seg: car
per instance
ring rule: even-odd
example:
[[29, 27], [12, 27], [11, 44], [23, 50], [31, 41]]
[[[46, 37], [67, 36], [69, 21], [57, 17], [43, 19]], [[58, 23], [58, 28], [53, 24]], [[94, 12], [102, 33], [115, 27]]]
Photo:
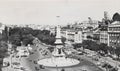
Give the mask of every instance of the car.
[[21, 57], [17, 55], [16, 58], [17, 58]]
[[17, 63], [17, 62], [13, 64], [13, 68], [16, 69], [20, 69], [24, 67], [19, 64], [21, 63]]
[[12, 67], [15, 69], [20, 69], [17, 67]]
[[77, 53], [77, 55], [84, 55], [82, 54], [84, 53], [81, 52]]
[[28, 70], [23, 67], [15, 67], [13, 68], [18, 70], [16, 71], [26, 71]]
[[12, 57], [15, 57], [15, 55], [12, 55]]
[[37, 61], [34, 61], [34, 64], [37, 64]]
[[41, 69], [45, 69], [46, 68], [42, 65], [39, 65], [40, 70]]
[[16, 65], [20, 65], [20, 63], [18, 62], [14, 62], [11, 64]]
[[97, 64], [97, 66], [101, 66], [101, 62], [97, 62], [96, 66]]
[[23, 67], [20, 67], [21, 70], [27, 70]]
[[92, 58], [93, 60], [98, 61], [100, 60], [97, 58]]
[[27, 57], [27, 55], [21, 55], [21, 57]]
[[91, 54], [87, 54], [88, 57], [92, 57], [92, 55]]
[[62, 67], [61, 71], [65, 71], [64, 67], [63, 69]]
[[37, 67], [35, 67], [35, 70], [38, 71], [40, 69]]
[[3, 62], [3, 66], [9, 66], [11, 64], [8, 62]]
[[34, 54], [34, 52], [30, 52], [30, 54]]
[[81, 70], [84, 71], [88, 71], [85, 69]]

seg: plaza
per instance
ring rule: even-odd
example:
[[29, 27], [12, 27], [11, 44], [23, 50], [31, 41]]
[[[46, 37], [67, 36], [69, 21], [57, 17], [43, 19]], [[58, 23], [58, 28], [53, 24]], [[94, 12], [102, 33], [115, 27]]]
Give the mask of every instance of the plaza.
[[[61, 71], [61, 69], [65, 69], [65, 71], [81, 71], [85, 70], [90, 71], [103, 71], [103, 70], [99, 68], [99, 67], [94, 64], [95, 63], [90, 61], [89, 62], [90, 58], [86, 58], [86, 56], [84, 55], [78, 56], [74, 56], [74, 58], [79, 59], [80, 59], [80, 63], [76, 65], [69, 66], [65, 67], [66, 66], [62, 67], [49, 67], [45, 66], [43, 70], [43, 68], [40, 68], [40, 64], [36, 63], [33, 62], [37, 61], [36, 62], [42, 59], [41, 57], [42, 57], [41, 53], [39, 51], [35, 51], [37, 52], [34, 52], [34, 54], [29, 55], [31, 56], [26, 57], [22, 57], [20, 61], [17, 62], [20, 62], [20, 65], [26, 69], [26, 71], [38, 71], [36, 70], [41, 71]], [[5, 69], [2, 71], [7, 71], [8, 68], [9, 70], [10, 71], [18, 71], [18, 69], [14, 69], [14, 66], [13, 68], [9, 67], [5, 70]], [[19, 58], [14, 57], [13, 60], [13, 62], [17, 60], [18, 59], [19, 60]], [[35, 47], [31, 47], [33, 48], [33, 51], [36, 50], [40, 49], [38, 48], [36, 49]]]
[[1, 5], [0, 18], [0, 71], [120, 71], [120, 14], [119, 10], [120, 4], [120, 0], [83, 0], [85, 1], [77, 0], [9, 0], [11, 1], [4, 0], [0, 0]]
[[[56, 36], [56, 40], [55, 42], [56, 46], [53, 51], [52, 53], [48, 51], [48, 48], [47, 50], [46, 45], [41, 42], [40, 43], [38, 39], [37, 39], [34, 44], [33, 46], [29, 46], [27, 47], [31, 47], [32, 55], [30, 52], [28, 56], [27, 54], [27, 57], [21, 57], [21, 56], [17, 58], [15, 55], [13, 58], [13, 54], [11, 55], [10, 56], [8, 59], [10, 63], [10, 66], [6, 67], [8, 68], [3, 68], [3, 71], [17, 71], [22, 69], [28, 71], [61, 71], [63, 69], [66, 71], [104, 71], [96, 65], [94, 61], [89, 61], [93, 59], [91, 59], [85, 55], [81, 55], [77, 56], [75, 55], [71, 55], [71, 57], [66, 57], [65, 50], [64, 51], [63, 46], [61, 41], [60, 32], [60, 28], [58, 27], [57, 35]], [[20, 66], [13, 65], [13, 63], [18, 63], [19, 65]], [[74, 49], [73, 50], [74, 52]], [[72, 50], [71, 51], [72, 53]], [[19, 55], [19, 52], [18, 53]]]

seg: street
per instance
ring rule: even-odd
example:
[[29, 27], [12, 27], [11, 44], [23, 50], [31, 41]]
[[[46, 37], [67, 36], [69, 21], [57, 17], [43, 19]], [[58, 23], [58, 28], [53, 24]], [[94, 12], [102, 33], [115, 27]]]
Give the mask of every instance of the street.
[[[42, 46], [43, 49], [44, 47], [42, 44], [41, 46], [37, 48], [37, 47], [32, 46], [34, 53], [28, 56], [29, 57], [25, 57], [15, 58], [17, 57], [10, 58], [12, 59], [12, 62], [16, 62], [16, 61], [21, 63], [19, 64], [27, 70], [25, 71], [38, 71], [36, 70], [41, 71], [59, 71], [63, 68], [55, 68], [45, 67], [45, 69], [43, 69], [39, 68], [39, 64], [35, 63], [36, 62], [40, 59], [44, 58], [39, 50]], [[92, 61], [94, 62], [91, 62], [91, 58], [89, 58], [84, 55], [78, 55], [80, 56], [76, 55], [75, 54], [74, 58], [78, 58], [81, 59], [79, 64], [74, 66], [68, 67], [62, 67], [66, 70], [64, 71], [81, 71], [85, 69], [85, 70], [90, 71], [104, 71], [98, 67], [94, 64], [96, 62]], [[12, 71], [19, 71], [15, 69], [13, 69], [13, 68], [9, 66], [10, 67], [4, 68], [3, 67], [3, 71], [9, 71], [7, 70]], [[10, 59], [9, 60], [11, 61]]]

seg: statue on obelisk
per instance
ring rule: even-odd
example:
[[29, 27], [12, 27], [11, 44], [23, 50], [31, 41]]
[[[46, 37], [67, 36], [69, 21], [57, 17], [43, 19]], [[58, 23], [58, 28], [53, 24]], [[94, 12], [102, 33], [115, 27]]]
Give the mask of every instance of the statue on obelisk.
[[63, 44], [61, 40], [61, 34], [60, 29], [61, 31], [59, 24], [56, 29], [56, 38], [55, 36], [56, 39], [55, 44]]

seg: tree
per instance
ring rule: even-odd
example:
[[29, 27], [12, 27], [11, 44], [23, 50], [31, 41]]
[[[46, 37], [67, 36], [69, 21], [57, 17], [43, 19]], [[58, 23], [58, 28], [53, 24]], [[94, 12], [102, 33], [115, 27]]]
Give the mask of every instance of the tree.
[[32, 42], [34, 38], [31, 34], [27, 34], [29, 35], [25, 35], [21, 38], [23, 38], [22, 43], [23, 41], [23, 45], [27, 46], [28, 44], [32, 44]]
[[40, 32], [41, 34], [41, 30], [33, 30], [32, 29], [31, 34], [36, 37]]
[[119, 60], [120, 54], [120, 47], [116, 47], [115, 52], [115, 53], [118, 57]]
[[0, 58], [4, 58], [7, 54], [7, 52], [8, 46], [6, 42], [2, 41], [0, 41]]
[[53, 45], [55, 41], [55, 36], [51, 36], [49, 32], [50, 31], [44, 30], [42, 32], [41, 30], [41, 34], [40, 32], [36, 37], [41, 41], [47, 44], [49, 44]]
[[110, 46], [108, 46], [108, 50], [110, 54], [114, 54], [113, 49], [114, 51], [114, 48]]
[[93, 37], [93, 40], [99, 40], [99, 37]]
[[63, 37], [61, 39], [62, 43], [65, 43], [66, 39], [67, 38]]
[[88, 39], [92, 39], [92, 36], [88, 35], [87, 38]]
[[82, 42], [82, 46], [85, 48], [88, 48], [90, 45], [90, 40], [85, 40]]
[[115, 13], [112, 18], [114, 22], [115, 21], [120, 21], [120, 14], [119, 13]]
[[55, 40], [55, 36], [51, 35], [49, 30], [34, 30], [28, 27], [20, 28], [22, 27], [14, 27], [16, 28], [11, 28], [9, 32], [9, 41], [13, 44], [19, 46], [21, 46], [21, 41], [22, 41], [24, 45], [31, 44], [32, 44], [33, 36], [36, 37], [44, 43], [49, 44], [53, 45], [51, 44], [53, 44]]
[[1, 67], [3, 63], [3, 58], [7, 56], [8, 56], [7, 51], [8, 47], [6, 42], [2, 41], [0, 41], [0, 71], [2, 71], [1, 68]]
[[21, 38], [19, 34], [16, 34], [9, 36], [9, 41], [13, 44], [19, 46], [21, 45], [21, 39], [19, 38]]
[[21, 35], [26, 35], [31, 34], [32, 28], [26, 27], [25, 28], [21, 28], [20, 31]]
[[109, 53], [108, 52], [108, 48], [107, 44], [101, 43], [99, 47], [100, 51], [105, 54]]
[[9, 31], [9, 36], [16, 34], [20, 34], [21, 32], [21, 28], [19, 27], [14, 27], [16, 28], [11, 28]]
[[95, 42], [91, 40], [85, 40], [85, 42], [84, 40], [82, 44], [84, 48], [89, 49], [94, 51], [98, 51], [99, 49], [99, 45]]
[[8, 36], [6, 35], [8, 35], [7, 31], [7, 27], [4, 28], [6, 29], [2, 31], [2, 39], [0, 40], [5, 41], [9, 40], [8, 39]]
[[0, 32], [0, 41], [2, 41], [2, 34]]
[[74, 49], [81, 48], [82, 44], [80, 43], [75, 43], [77, 44], [73, 44], [74, 48]]

